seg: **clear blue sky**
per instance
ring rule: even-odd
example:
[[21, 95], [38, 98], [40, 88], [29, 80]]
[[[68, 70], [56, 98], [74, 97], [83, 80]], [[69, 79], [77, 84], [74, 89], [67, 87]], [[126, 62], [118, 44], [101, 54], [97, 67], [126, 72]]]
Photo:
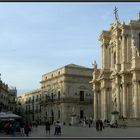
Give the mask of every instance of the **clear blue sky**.
[[95, 60], [97, 61], [99, 67], [101, 67], [101, 53], [100, 42], [98, 41], [99, 35], [102, 32], [100, 31], [109, 29], [110, 25], [114, 20], [113, 10], [116, 5], [119, 10], [118, 14], [121, 22], [124, 20], [127, 24], [130, 19], [137, 19], [137, 13], [140, 12], [140, 3], [121, 3], [117, 2], [107, 3], [52, 3], [16, 3], [0, 3], [0, 71], [2, 80], [7, 83], [11, 86], [16, 86], [18, 90], [19, 95], [24, 91], [40, 88], [40, 81], [42, 75], [55, 69], [71, 63], [77, 64], [89, 67], [92, 67], [91, 62]]

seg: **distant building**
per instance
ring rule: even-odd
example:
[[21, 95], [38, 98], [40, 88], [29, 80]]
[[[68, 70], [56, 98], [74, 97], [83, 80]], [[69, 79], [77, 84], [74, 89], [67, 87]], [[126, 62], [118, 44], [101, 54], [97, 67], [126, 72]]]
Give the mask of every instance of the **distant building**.
[[41, 96], [41, 90], [39, 89], [37, 89], [26, 93], [23, 95], [18, 97], [18, 98], [17, 104], [18, 108], [19, 115], [20, 113], [22, 117], [23, 116], [25, 120], [27, 120], [31, 122], [35, 122], [37, 119], [40, 123], [41, 121], [41, 108], [40, 104]]
[[0, 112], [5, 112], [9, 111], [16, 112], [16, 103], [17, 91], [15, 87], [8, 87], [8, 85], [3, 82], [2, 81], [1, 79], [0, 82]]
[[68, 125], [70, 123], [74, 125], [75, 124], [79, 123], [79, 121], [84, 119], [88, 119], [93, 116], [93, 98], [92, 85], [88, 82], [92, 80], [92, 77], [93, 69], [73, 64], [70, 64], [63, 67], [43, 75], [42, 78], [41, 83], [41, 92], [42, 96], [41, 105], [42, 109], [41, 114], [42, 118], [42, 122], [44, 122], [48, 120], [52, 123], [58, 120], [62, 122], [64, 122]]

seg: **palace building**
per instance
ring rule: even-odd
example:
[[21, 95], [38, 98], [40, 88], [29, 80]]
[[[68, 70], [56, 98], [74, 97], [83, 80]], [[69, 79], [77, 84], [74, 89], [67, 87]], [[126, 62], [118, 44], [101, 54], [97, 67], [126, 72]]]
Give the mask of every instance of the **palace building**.
[[20, 115], [24, 116], [25, 119], [33, 123], [34, 122], [38, 121], [43, 124], [44, 123], [48, 120], [52, 124], [58, 120], [67, 125], [72, 124], [70, 125], [75, 125], [79, 124], [80, 120], [88, 119], [93, 118], [93, 100], [92, 85], [88, 82], [92, 80], [92, 77], [93, 69], [73, 64], [69, 64], [69, 65], [64, 66], [48, 73], [42, 75], [42, 78], [40, 82], [41, 84], [41, 88], [28, 92], [24, 93], [24, 95], [18, 97], [17, 104], [18, 111]]
[[119, 21], [117, 16], [115, 16], [115, 19], [109, 30], [103, 31], [102, 32], [99, 38], [101, 42], [102, 54], [102, 68], [98, 70], [96, 60], [94, 66], [93, 78], [91, 82], [93, 84], [94, 96], [94, 119], [100, 119], [104, 120], [106, 119], [111, 120], [111, 113], [115, 111], [118, 112], [120, 117], [131, 119], [131, 118], [138, 119], [140, 118], [140, 14], [138, 14], [138, 20], [132, 20], [126, 25], [124, 21], [122, 24]]
[[41, 104], [42, 108], [42, 115], [41, 115], [44, 120], [42, 121], [48, 120], [52, 123], [57, 121], [58, 120], [59, 120], [67, 125], [71, 123], [73, 125], [74, 125], [78, 124], [80, 120], [89, 119], [89, 118], [93, 118], [93, 100], [92, 85], [88, 82], [92, 80], [92, 77], [93, 69], [73, 64], [70, 64], [63, 67], [57, 69], [42, 76], [41, 85], [41, 90], [43, 99]]

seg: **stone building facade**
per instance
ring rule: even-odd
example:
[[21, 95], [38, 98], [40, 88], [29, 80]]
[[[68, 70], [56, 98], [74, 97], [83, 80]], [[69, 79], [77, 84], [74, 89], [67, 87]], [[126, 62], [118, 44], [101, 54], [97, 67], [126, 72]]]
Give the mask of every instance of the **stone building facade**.
[[17, 105], [18, 109], [18, 113], [26, 119], [24, 120], [27, 120], [33, 123], [34, 121], [35, 123], [38, 119], [39, 122], [41, 122], [41, 108], [40, 104], [41, 98], [41, 90], [39, 89], [37, 89], [26, 93], [23, 95], [18, 97]]
[[121, 23], [119, 23], [118, 19], [116, 16], [114, 22], [111, 26], [109, 30], [105, 31], [102, 32], [99, 39], [101, 41], [102, 55], [102, 68], [97, 70], [97, 66], [95, 62], [94, 68], [92, 84], [93, 84], [94, 96], [94, 119], [96, 119], [100, 118], [104, 120], [106, 119], [110, 119], [111, 117], [111, 112], [115, 111], [119, 112], [119, 115], [128, 118], [132, 118], [139, 119], [140, 117], [140, 13], [137, 20], [130, 20], [129, 24], [125, 24], [125, 22]]
[[70, 64], [46, 74], [42, 75], [41, 86], [42, 98], [43, 98], [41, 102], [42, 110], [42, 120], [44, 123], [47, 119], [48, 120], [52, 123], [58, 120], [62, 121], [60, 122], [65, 122], [67, 126], [70, 123], [74, 125], [78, 123], [80, 119], [88, 119], [93, 116], [93, 100], [92, 85], [88, 82], [92, 80], [92, 75], [93, 69], [88, 68], [81, 66], [73, 64]]
[[16, 105], [17, 91], [15, 87], [9, 87], [7, 83], [6, 85], [1, 79], [0, 82], [0, 112], [4, 112], [11, 111], [15, 113], [16, 111]]

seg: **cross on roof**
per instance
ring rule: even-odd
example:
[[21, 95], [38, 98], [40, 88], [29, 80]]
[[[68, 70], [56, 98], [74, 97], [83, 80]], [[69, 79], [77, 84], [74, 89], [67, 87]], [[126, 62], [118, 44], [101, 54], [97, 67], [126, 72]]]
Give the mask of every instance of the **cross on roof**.
[[118, 20], [118, 8], [115, 6], [114, 12], [116, 20], [117, 18]]

